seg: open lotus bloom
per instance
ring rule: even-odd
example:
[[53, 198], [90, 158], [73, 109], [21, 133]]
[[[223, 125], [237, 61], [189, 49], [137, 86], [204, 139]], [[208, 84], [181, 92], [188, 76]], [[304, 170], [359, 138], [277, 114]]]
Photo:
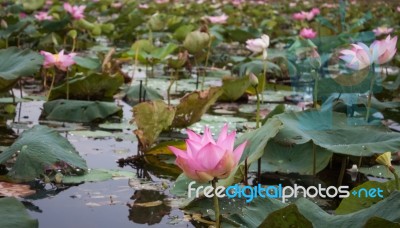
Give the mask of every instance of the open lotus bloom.
[[393, 28], [383, 27], [379, 27], [375, 29], [373, 29], [373, 31], [376, 37], [377, 36], [384, 35], [392, 33], [394, 29]]
[[370, 47], [367, 46], [363, 43], [352, 44], [353, 48], [352, 49], [342, 50], [340, 53], [343, 55], [339, 57], [346, 62], [346, 66], [354, 70], [360, 70], [365, 68], [369, 66], [373, 63], [379, 64], [383, 64], [389, 62], [394, 56], [397, 50], [396, 48], [397, 40], [397, 36], [392, 39], [389, 35], [386, 39], [382, 40], [377, 40], [372, 43]]
[[86, 7], [85, 5], [77, 6], [72, 6], [68, 3], [64, 3], [63, 7], [74, 19], [78, 20], [84, 18], [84, 13], [83, 13]]
[[213, 180], [215, 178], [223, 179], [227, 177], [237, 165], [241, 157], [247, 142], [247, 141], [243, 143], [234, 150], [234, 144], [236, 133], [235, 131], [228, 133], [228, 127], [226, 124], [222, 129], [217, 141], [215, 142], [208, 127], [206, 127], [203, 137], [187, 129], [188, 137], [189, 137], [186, 141], [186, 151], [184, 151], [174, 147], [168, 147], [176, 156], [176, 164], [182, 169], [186, 176], [198, 182], [205, 182]]
[[227, 22], [228, 16], [225, 14], [223, 14], [219, 16], [208, 16], [206, 17], [211, 23], [216, 24], [225, 24]]
[[47, 20], [51, 20], [54, 18], [51, 16], [47, 14], [49, 13], [45, 12], [39, 12], [33, 16], [39, 21]]
[[44, 62], [43, 64], [44, 68], [50, 68], [54, 66], [63, 71], [67, 71], [69, 66], [70, 66], [76, 63], [75, 62], [73, 59], [74, 56], [75, 58], [76, 53], [71, 53], [66, 55], [64, 54], [64, 50], [61, 50], [58, 54], [54, 54], [44, 51], [40, 51], [40, 55], [41, 53], [44, 57]]
[[265, 60], [267, 57], [267, 49], [269, 45], [270, 41], [270, 40], [269, 36], [264, 34], [264, 35], [261, 36], [261, 38], [254, 39], [250, 39], [246, 41], [246, 48], [253, 52], [254, 53], [263, 53], [263, 59]]
[[299, 35], [304, 38], [307, 39], [312, 39], [316, 37], [317, 33], [317, 31], [316, 33], [313, 29], [303, 28], [300, 32], [300, 34]]

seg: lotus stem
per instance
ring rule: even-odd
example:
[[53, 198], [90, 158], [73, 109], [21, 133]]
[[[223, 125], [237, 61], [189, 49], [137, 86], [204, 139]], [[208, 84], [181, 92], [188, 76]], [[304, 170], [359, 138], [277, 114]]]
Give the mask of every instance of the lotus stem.
[[55, 73], [53, 70], [52, 75], [52, 80], [49, 91], [47, 97], [47, 101], [49, 101], [50, 96], [54, 85], [55, 79]]
[[212, 181], [212, 186], [214, 191], [213, 200], [214, 204], [215, 218], [215, 226], [216, 228], [220, 228], [221, 227], [220, 220], [220, 214], [219, 201], [218, 197], [216, 193], [216, 182], [218, 181], [217, 178], [214, 178]]
[[256, 128], [259, 128], [260, 126], [260, 98], [258, 92], [257, 86], [254, 86], [256, 94], [257, 102], [256, 117]]
[[318, 72], [315, 72], [316, 75], [314, 76], [316, 76], [314, 80], [314, 89], [313, 93], [314, 91], [313, 100], [314, 98], [313, 104], [314, 108], [317, 108], [318, 104]]
[[338, 180], [337, 187], [341, 186], [341, 185], [343, 181], [345, 171], [346, 167], [347, 159], [346, 157], [343, 157], [342, 160], [341, 168]]
[[170, 83], [168, 87], [167, 92], [168, 105], [170, 105], [170, 92], [171, 88], [175, 81], [173, 74], [173, 72], [171, 69], [170, 78]]
[[67, 70], [66, 75], [66, 88], [67, 86], [66, 91], [66, 99], [69, 100], [69, 75]]
[[316, 146], [314, 142], [313, 143], [313, 175], [315, 178], [316, 174]]
[[396, 186], [396, 190], [400, 191], [398, 190], [400, 190], [399, 178], [397, 173], [396, 172], [395, 168], [392, 166], [389, 167], [390, 172], [394, 175]]
[[261, 100], [263, 104], [264, 102], [264, 98], [263, 91], [267, 89], [268, 80], [266, 79], [268, 79], [267, 76], [267, 61], [265, 58], [264, 63], [263, 70], [264, 84], [262, 89], [264, 90], [262, 91], [261, 92]]
[[248, 174], [248, 164], [247, 159], [246, 157], [245, 162], [244, 167], [245, 165], [244, 170], [244, 185], [246, 185], [247, 187], [248, 183], [248, 178], [247, 180]]
[[371, 67], [372, 76], [370, 84], [370, 88], [368, 96], [367, 105], [367, 112], [365, 118], [365, 120], [368, 124], [369, 120], [370, 110], [371, 106], [371, 102], [373, 93], [373, 89], [375, 78], [375, 64], [372, 64]]
[[204, 88], [205, 79], [207, 67], [208, 65], [209, 56], [211, 47], [212, 40], [211, 37], [210, 37], [207, 49], [207, 53], [206, 56], [204, 69], [201, 85], [201, 90], [205, 89]]

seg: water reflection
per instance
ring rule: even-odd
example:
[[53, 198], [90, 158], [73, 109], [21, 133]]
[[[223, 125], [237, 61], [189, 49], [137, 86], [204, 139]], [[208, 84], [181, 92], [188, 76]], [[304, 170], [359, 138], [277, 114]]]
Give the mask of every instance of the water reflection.
[[129, 220], [139, 224], [146, 224], [150, 225], [157, 224], [161, 222], [164, 216], [169, 215], [171, 211], [171, 207], [167, 206], [162, 202], [168, 197], [161, 192], [153, 190], [137, 190], [131, 198], [134, 202], [132, 204], [128, 204], [129, 208], [129, 217], [128, 215]]

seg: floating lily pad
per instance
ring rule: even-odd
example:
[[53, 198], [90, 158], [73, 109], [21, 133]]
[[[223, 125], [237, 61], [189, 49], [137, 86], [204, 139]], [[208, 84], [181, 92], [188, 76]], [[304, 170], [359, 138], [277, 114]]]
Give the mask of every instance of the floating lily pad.
[[4, 92], [10, 89], [20, 77], [25, 76], [29, 76], [39, 71], [40, 68], [43, 62], [43, 57], [38, 53], [27, 49], [23, 50], [14, 47], [9, 48], [0, 50], [0, 59], [3, 59], [0, 63], [0, 92]]
[[275, 139], [281, 142], [289, 141], [293, 144], [302, 144], [312, 140], [315, 144], [332, 152], [341, 154], [357, 156], [371, 156], [377, 153], [383, 153], [387, 151], [396, 151], [400, 149], [400, 134], [390, 131], [384, 126], [380, 126], [360, 125], [352, 120], [351, 118], [347, 118], [345, 114], [335, 112], [310, 110], [305, 112], [294, 112], [277, 115], [274, 118], [281, 120], [284, 126]]
[[48, 102], [43, 105], [44, 109], [42, 115], [44, 115], [47, 120], [51, 120], [71, 122], [75, 122], [86, 123], [94, 121], [98, 121], [106, 118], [112, 115], [116, 114], [121, 113], [121, 108], [117, 106], [114, 102], [87, 101], [75, 100], [56, 100]]
[[[391, 181], [383, 182], [369, 181], [364, 183], [350, 190], [350, 196], [343, 199], [338, 207], [335, 211], [336, 214], [346, 214], [358, 211], [372, 206], [390, 195], [396, 188], [395, 181]], [[374, 197], [367, 195], [367, 192], [371, 189], [375, 189]], [[379, 193], [382, 197], [379, 196], [377, 190], [378, 188], [383, 191]]]
[[32, 219], [22, 203], [16, 199], [12, 197], [6, 197], [4, 198], [0, 198], [0, 227], [8, 228], [15, 227], [34, 228], [38, 227], [38, 220], [34, 219]]
[[30, 187], [29, 185], [19, 184], [14, 183], [0, 182], [0, 196], [15, 197], [25, 197], [31, 195], [35, 193], [35, 190], [30, 189]]
[[238, 78], [229, 78], [227, 77], [223, 78], [223, 86], [222, 84], [223, 94], [220, 96], [219, 100], [224, 101], [234, 101], [240, 98], [245, 92], [246, 91], [250, 84], [249, 78], [247, 75], [246, 77]]
[[[374, 165], [376, 166], [368, 167], [363, 167], [359, 168], [359, 172], [363, 173], [364, 175], [368, 175], [376, 177], [391, 179], [395, 178], [394, 177], [394, 175], [390, 172], [386, 166], [380, 165]], [[395, 168], [397, 175], [400, 175], [400, 166], [398, 166], [394, 165], [393, 167]]]
[[[80, 76], [70, 79], [69, 84], [69, 96], [71, 99], [82, 100], [112, 100], [114, 94], [118, 91], [119, 87], [123, 84], [124, 80], [123, 76], [120, 74], [111, 75], [107, 74], [93, 73], [84, 77]], [[54, 88], [51, 93], [49, 100], [53, 100], [61, 98], [66, 98], [67, 86], [66, 83]]]
[[65, 184], [76, 184], [84, 182], [99, 182], [117, 178], [119, 179], [123, 178], [126, 179], [131, 178], [135, 178], [135, 174], [133, 172], [120, 170], [116, 170], [96, 169], [90, 169], [86, 174], [79, 176], [64, 176], [61, 181]]
[[18, 153], [17, 159], [13, 165], [8, 175], [19, 180], [24, 180], [29, 181], [39, 177], [45, 173], [46, 169], [51, 169], [57, 163], [65, 163], [70, 167], [65, 167], [64, 169], [71, 167], [83, 169], [86, 169], [86, 162], [78, 153], [68, 140], [63, 137], [57, 132], [46, 126], [37, 125], [32, 128], [23, 132], [17, 140], [8, 148], [0, 154], [0, 163], [4, 163], [11, 159], [14, 154]]

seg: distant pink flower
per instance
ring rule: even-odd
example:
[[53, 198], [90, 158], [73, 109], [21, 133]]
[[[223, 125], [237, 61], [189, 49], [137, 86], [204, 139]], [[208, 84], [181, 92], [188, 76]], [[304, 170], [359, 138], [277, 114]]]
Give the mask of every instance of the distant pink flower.
[[374, 62], [378, 64], [383, 64], [389, 62], [394, 56], [396, 54], [397, 48], [396, 49], [397, 41], [398, 37], [396, 35], [393, 39], [389, 34], [384, 40], [377, 40], [372, 43], [370, 47], [371, 50], [373, 54]]
[[39, 12], [33, 16], [39, 21], [48, 20], [52, 20], [53, 18], [53, 17], [48, 15], [48, 12]]
[[318, 8], [314, 8], [310, 11], [313, 15], [314, 13], [314, 17], [315, 16], [320, 14], [320, 9]]
[[169, 3], [169, 0], [155, 0], [156, 3], [159, 4]]
[[53, 1], [51, 0], [46, 0], [45, 4], [46, 6], [50, 6], [53, 5]]
[[393, 32], [393, 28], [383, 27], [379, 27], [375, 29], [373, 29], [373, 31], [375, 34], [375, 36], [385, 35], [389, 34]]
[[261, 38], [254, 39], [250, 39], [246, 41], [246, 48], [253, 52], [254, 53], [263, 53], [263, 59], [267, 59], [267, 48], [268, 48], [270, 43], [270, 39], [269, 36], [264, 34], [264, 35], [261, 36]]
[[75, 62], [73, 59], [76, 55], [76, 53], [71, 53], [66, 55], [64, 54], [64, 50], [62, 50], [57, 54], [53, 54], [49, 52], [44, 51], [40, 51], [40, 54], [44, 56], [44, 60], [43, 67], [46, 68], [50, 68], [54, 66], [63, 71], [67, 71], [69, 66], [70, 66], [76, 63]]
[[205, 17], [212, 23], [217, 24], [225, 24], [227, 22], [228, 16], [225, 14], [223, 14], [219, 16], [209, 16]]
[[226, 124], [222, 129], [217, 141], [213, 140], [210, 130], [206, 126], [203, 137], [187, 129], [188, 138], [186, 141], [186, 151], [170, 146], [169, 149], [176, 155], [176, 163], [183, 171], [187, 177], [198, 182], [207, 182], [212, 180], [215, 178], [223, 179], [228, 177], [233, 170], [238, 164], [247, 143], [247, 141], [241, 144], [234, 150], [234, 144], [236, 133], [235, 131], [228, 134], [228, 127]]
[[314, 13], [310, 12], [300, 11], [302, 12], [294, 13], [292, 16], [293, 19], [296, 20], [303, 20], [307, 19], [308, 21], [312, 20], [315, 16]]
[[400, 6], [398, 6], [397, 9], [398, 12], [400, 12]]
[[27, 14], [23, 12], [20, 12], [19, 15], [20, 18], [23, 19], [27, 17]]
[[300, 32], [300, 34], [299, 35], [304, 38], [307, 39], [312, 39], [316, 37], [317, 33], [317, 31], [316, 33], [313, 29], [303, 28]]
[[290, 3], [289, 4], [290, 9], [291, 8], [296, 6], [298, 4], [296, 2], [292, 2]]
[[147, 9], [150, 7], [146, 4], [140, 4], [139, 3], [138, 8], [143, 9]]
[[112, 3], [111, 6], [111, 7], [116, 8], [120, 8], [124, 5], [120, 2], [114, 2], [116, 3]]
[[63, 7], [74, 19], [79, 20], [85, 17], [83, 13], [86, 7], [85, 5], [77, 6], [72, 6], [68, 3], [64, 3]]

